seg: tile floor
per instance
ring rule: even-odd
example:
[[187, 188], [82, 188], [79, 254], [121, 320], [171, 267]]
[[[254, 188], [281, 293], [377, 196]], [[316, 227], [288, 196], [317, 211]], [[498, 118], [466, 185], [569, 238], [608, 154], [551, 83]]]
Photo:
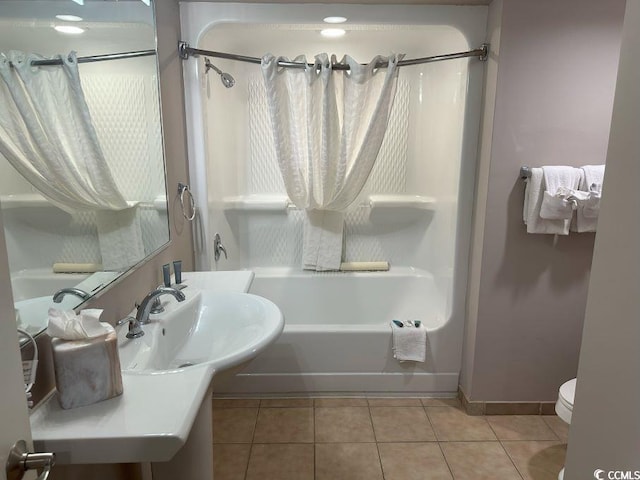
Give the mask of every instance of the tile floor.
[[568, 429], [567, 425], [555, 416], [536, 416], [508, 415], [479, 417], [466, 415], [456, 399], [406, 398], [402, 399], [330, 398], [299, 399], [213, 399], [214, 480], [438, 480], [442, 479], [541, 480], [555, 480], [564, 462]]

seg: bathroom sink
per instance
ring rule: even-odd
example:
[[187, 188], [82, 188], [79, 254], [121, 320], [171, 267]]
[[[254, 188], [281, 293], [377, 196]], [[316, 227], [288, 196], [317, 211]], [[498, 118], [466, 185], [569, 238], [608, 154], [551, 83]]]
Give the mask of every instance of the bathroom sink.
[[165, 312], [150, 316], [151, 322], [143, 326], [144, 336], [134, 339], [126, 339], [127, 325], [119, 326], [118, 337], [120, 362], [123, 373], [155, 374], [181, 371], [188, 368], [212, 368], [217, 373], [247, 362], [278, 338], [284, 328], [284, 319], [277, 306], [263, 297], [246, 293], [218, 293], [206, 290], [192, 290], [188, 288], [183, 291], [187, 297], [185, 301], [178, 302], [170, 296], [161, 297]]

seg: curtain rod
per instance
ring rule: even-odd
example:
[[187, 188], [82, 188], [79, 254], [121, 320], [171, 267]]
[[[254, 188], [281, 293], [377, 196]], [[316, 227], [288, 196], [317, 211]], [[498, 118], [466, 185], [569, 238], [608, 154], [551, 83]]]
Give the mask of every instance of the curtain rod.
[[[398, 62], [398, 66], [407, 66], [468, 57], [477, 57], [481, 61], [486, 61], [488, 53], [489, 44], [482, 44], [480, 48], [468, 51], [404, 60]], [[178, 52], [180, 57], [185, 60], [192, 56], [196, 57], [201, 55], [206, 56], [240, 61], [249, 63], [260, 64], [261, 60], [260, 58], [220, 52], [198, 49], [190, 47], [188, 43], [181, 41], [178, 44]], [[279, 62], [279, 67], [302, 68], [313, 65], [300, 62], [281, 62]], [[333, 65], [333, 70], [348, 70], [350, 66], [338, 63]], [[375, 67], [385, 67], [387, 63], [380, 63]]]
[[[141, 51], [136, 51], [89, 56], [76, 58], [78, 63], [88, 63], [101, 61], [134, 58], [146, 56], [156, 55], [156, 50], [139, 50]], [[56, 58], [55, 59], [37, 60], [32, 60], [31, 65], [36, 66], [48, 66], [61, 65], [63, 60]]]

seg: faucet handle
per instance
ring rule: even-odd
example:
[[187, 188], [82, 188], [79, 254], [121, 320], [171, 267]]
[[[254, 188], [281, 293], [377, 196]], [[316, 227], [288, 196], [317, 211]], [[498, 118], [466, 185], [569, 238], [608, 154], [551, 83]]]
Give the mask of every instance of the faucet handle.
[[131, 339], [138, 338], [144, 335], [145, 332], [142, 330], [140, 322], [136, 318], [132, 317], [128, 317], [129, 322], [129, 326], [128, 331], [125, 338]]
[[135, 320], [135, 317], [131, 316], [127, 316], [117, 321], [115, 325], [117, 327], [124, 325], [125, 323], [129, 323], [131, 320]]
[[220, 259], [221, 253], [221, 252], [224, 253], [225, 259], [228, 259], [226, 248], [224, 246], [221, 241], [221, 238], [219, 234], [220, 233], [216, 233], [214, 239], [214, 258], [216, 262]]

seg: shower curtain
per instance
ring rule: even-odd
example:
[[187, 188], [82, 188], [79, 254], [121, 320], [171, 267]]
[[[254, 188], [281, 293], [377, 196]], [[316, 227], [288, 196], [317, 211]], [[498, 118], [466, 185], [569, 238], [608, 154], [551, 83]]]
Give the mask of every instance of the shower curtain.
[[[303, 268], [318, 271], [339, 270], [342, 258], [343, 242], [344, 212], [354, 202], [369, 177], [382, 143], [395, 94], [398, 72], [398, 62], [403, 55], [377, 56], [366, 66], [345, 55], [341, 63], [349, 64], [349, 71], [332, 70], [335, 60], [324, 53], [315, 56], [314, 63], [304, 68], [280, 68], [277, 63], [288, 59], [267, 54], [262, 59], [262, 72], [265, 83], [274, 140], [279, 167], [289, 197], [297, 207], [306, 210], [303, 245]], [[293, 61], [307, 63], [305, 56], [299, 56]], [[388, 68], [376, 68], [377, 63], [388, 63]]]
[[[63, 65], [43, 67], [30, 65], [32, 61], [45, 59], [38, 55], [12, 51], [0, 56], [0, 152], [23, 177], [56, 206], [70, 213], [78, 211], [98, 211], [99, 231], [105, 232], [99, 239], [104, 268], [115, 270], [127, 267], [143, 258], [144, 253], [138, 216], [119, 191], [99, 144], [82, 90], [75, 52], [57, 57]], [[111, 241], [116, 232], [140, 239], [123, 259], [121, 243]]]

